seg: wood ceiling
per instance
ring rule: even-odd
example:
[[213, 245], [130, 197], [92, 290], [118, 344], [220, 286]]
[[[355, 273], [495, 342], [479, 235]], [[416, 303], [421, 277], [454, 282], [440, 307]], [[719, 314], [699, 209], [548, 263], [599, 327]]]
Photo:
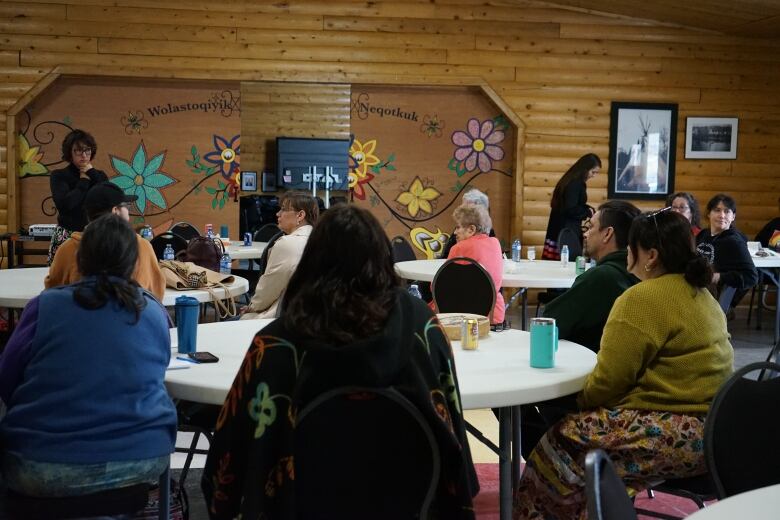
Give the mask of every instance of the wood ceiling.
[[553, 0], [545, 3], [555, 5], [577, 8], [587, 12], [591, 12], [624, 16], [655, 21], [667, 24], [711, 31], [730, 35], [761, 38], [780, 39], [780, 0]]

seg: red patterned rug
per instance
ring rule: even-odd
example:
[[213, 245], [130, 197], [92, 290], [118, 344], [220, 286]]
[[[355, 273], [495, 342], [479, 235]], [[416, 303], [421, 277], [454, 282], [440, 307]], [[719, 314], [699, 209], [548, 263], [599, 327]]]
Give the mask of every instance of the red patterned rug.
[[[498, 464], [492, 463], [475, 464], [481, 491], [474, 500], [476, 516], [479, 520], [499, 520], [499, 487]], [[687, 499], [662, 493], [655, 493], [655, 498], [650, 500], [644, 492], [637, 497], [635, 502], [637, 507], [648, 510], [684, 517], [698, 510], [695, 503]], [[651, 517], [640, 515], [639, 520], [650, 519]]]

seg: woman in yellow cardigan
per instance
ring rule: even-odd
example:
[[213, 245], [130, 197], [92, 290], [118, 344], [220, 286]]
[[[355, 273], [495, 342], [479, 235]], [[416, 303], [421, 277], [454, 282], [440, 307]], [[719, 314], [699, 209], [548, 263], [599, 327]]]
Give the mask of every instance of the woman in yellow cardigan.
[[630, 492], [637, 492], [664, 479], [687, 477], [706, 473], [702, 448], [704, 419], [716, 391], [732, 372], [733, 354], [723, 312], [706, 288], [713, 275], [706, 259], [697, 255], [689, 223], [680, 215], [666, 208], [658, 212], [640, 215], [634, 220], [629, 234], [628, 269], [642, 281], [622, 294], [615, 302], [605, 326], [596, 365], [578, 398], [579, 412], [567, 415], [544, 435], [530, 456], [515, 496], [515, 518], [541, 518], [574, 519], [586, 517], [585, 487], [583, 466], [586, 453], [595, 447], [607, 451]]

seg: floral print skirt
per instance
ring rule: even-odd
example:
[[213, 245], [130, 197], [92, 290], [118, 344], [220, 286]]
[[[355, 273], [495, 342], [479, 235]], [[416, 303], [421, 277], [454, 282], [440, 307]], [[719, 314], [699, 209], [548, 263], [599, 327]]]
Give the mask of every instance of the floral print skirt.
[[49, 267], [52, 263], [57, 250], [73, 233], [73, 231], [70, 231], [58, 225], [57, 225], [52, 236], [49, 248], [47, 259], [47, 264]]
[[530, 455], [515, 495], [514, 518], [556, 520], [583, 519], [587, 517], [585, 492], [584, 459], [589, 450], [600, 448], [607, 452], [631, 495], [668, 479], [694, 476], [706, 473], [703, 451], [704, 414], [692, 415], [666, 412], [599, 408], [594, 410], [567, 415], [544, 435]]

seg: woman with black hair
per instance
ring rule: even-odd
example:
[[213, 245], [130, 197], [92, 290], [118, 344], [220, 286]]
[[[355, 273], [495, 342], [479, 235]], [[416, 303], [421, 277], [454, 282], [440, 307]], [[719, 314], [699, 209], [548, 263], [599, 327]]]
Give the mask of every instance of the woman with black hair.
[[[356, 206], [339, 204], [326, 211], [310, 235], [298, 267], [288, 284], [280, 317], [257, 333], [222, 408], [203, 475], [202, 486], [212, 518], [296, 518], [296, 499], [294, 485], [294, 434], [296, 415], [311, 401], [331, 389], [345, 386], [397, 388], [422, 414], [434, 433], [441, 455], [442, 469], [434, 503], [435, 517], [451, 519], [473, 518], [472, 498], [478, 488], [466, 438], [453, 356], [440, 324], [424, 303], [401, 288], [393, 267], [391, 246], [379, 222], [367, 211]], [[407, 474], [386, 474], [387, 482], [407, 478]], [[360, 418], [333, 416], [333, 422], [354, 422]], [[333, 467], [336, 476], [341, 468]], [[361, 498], [349, 496], [351, 502]], [[377, 467], [377, 473], [388, 469]], [[346, 453], [345, 457], [361, 455]]]
[[7, 487], [20, 494], [38, 497], [76, 496], [148, 482], [155, 483], [168, 464], [176, 436], [176, 412], [162, 381], [171, 355], [167, 312], [156, 299], [131, 279], [139, 252], [134, 231], [121, 217], [110, 214], [93, 221], [84, 231], [77, 257], [82, 280], [74, 284], [46, 290], [28, 304], [0, 359], [0, 396], [8, 411], [0, 423], [1, 466]]
[[64, 139], [61, 146], [62, 160], [68, 163], [66, 167], [52, 172], [50, 178], [50, 187], [54, 203], [57, 210], [57, 226], [51, 240], [48, 256], [48, 266], [52, 263], [57, 248], [76, 231], [83, 231], [87, 221], [83, 206], [84, 200], [89, 189], [96, 184], [108, 180], [107, 176], [103, 171], [96, 169], [91, 165], [97, 151], [97, 145], [93, 136], [87, 132], [79, 129], [73, 129]]
[[572, 259], [581, 254], [582, 250], [582, 221], [593, 215], [593, 209], [587, 205], [587, 193], [586, 182], [599, 173], [601, 168], [601, 160], [596, 154], [588, 153], [579, 158], [567, 171], [558, 182], [554, 189], [551, 200], [551, 210], [546, 233], [542, 258], [556, 260], [560, 259], [560, 250], [561, 246], [558, 242], [561, 231], [568, 228], [578, 239], [579, 243], [569, 245], [569, 253]]
[[698, 475], [706, 472], [703, 452], [704, 420], [715, 393], [732, 372], [733, 353], [724, 315], [707, 288], [713, 275], [707, 260], [697, 254], [689, 223], [684, 217], [666, 208], [658, 212], [640, 215], [633, 222], [629, 235], [628, 270], [640, 279], [640, 283], [628, 289], [616, 300], [604, 329], [596, 364], [578, 397], [579, 411], [566, 416], [549, 430], [531, 453], [515, 497], [515, 518], [584, 518], [586, 505], [583, 461], [588, 450], [600, 448], [606, 451], [632, 495], [657, 481]]

